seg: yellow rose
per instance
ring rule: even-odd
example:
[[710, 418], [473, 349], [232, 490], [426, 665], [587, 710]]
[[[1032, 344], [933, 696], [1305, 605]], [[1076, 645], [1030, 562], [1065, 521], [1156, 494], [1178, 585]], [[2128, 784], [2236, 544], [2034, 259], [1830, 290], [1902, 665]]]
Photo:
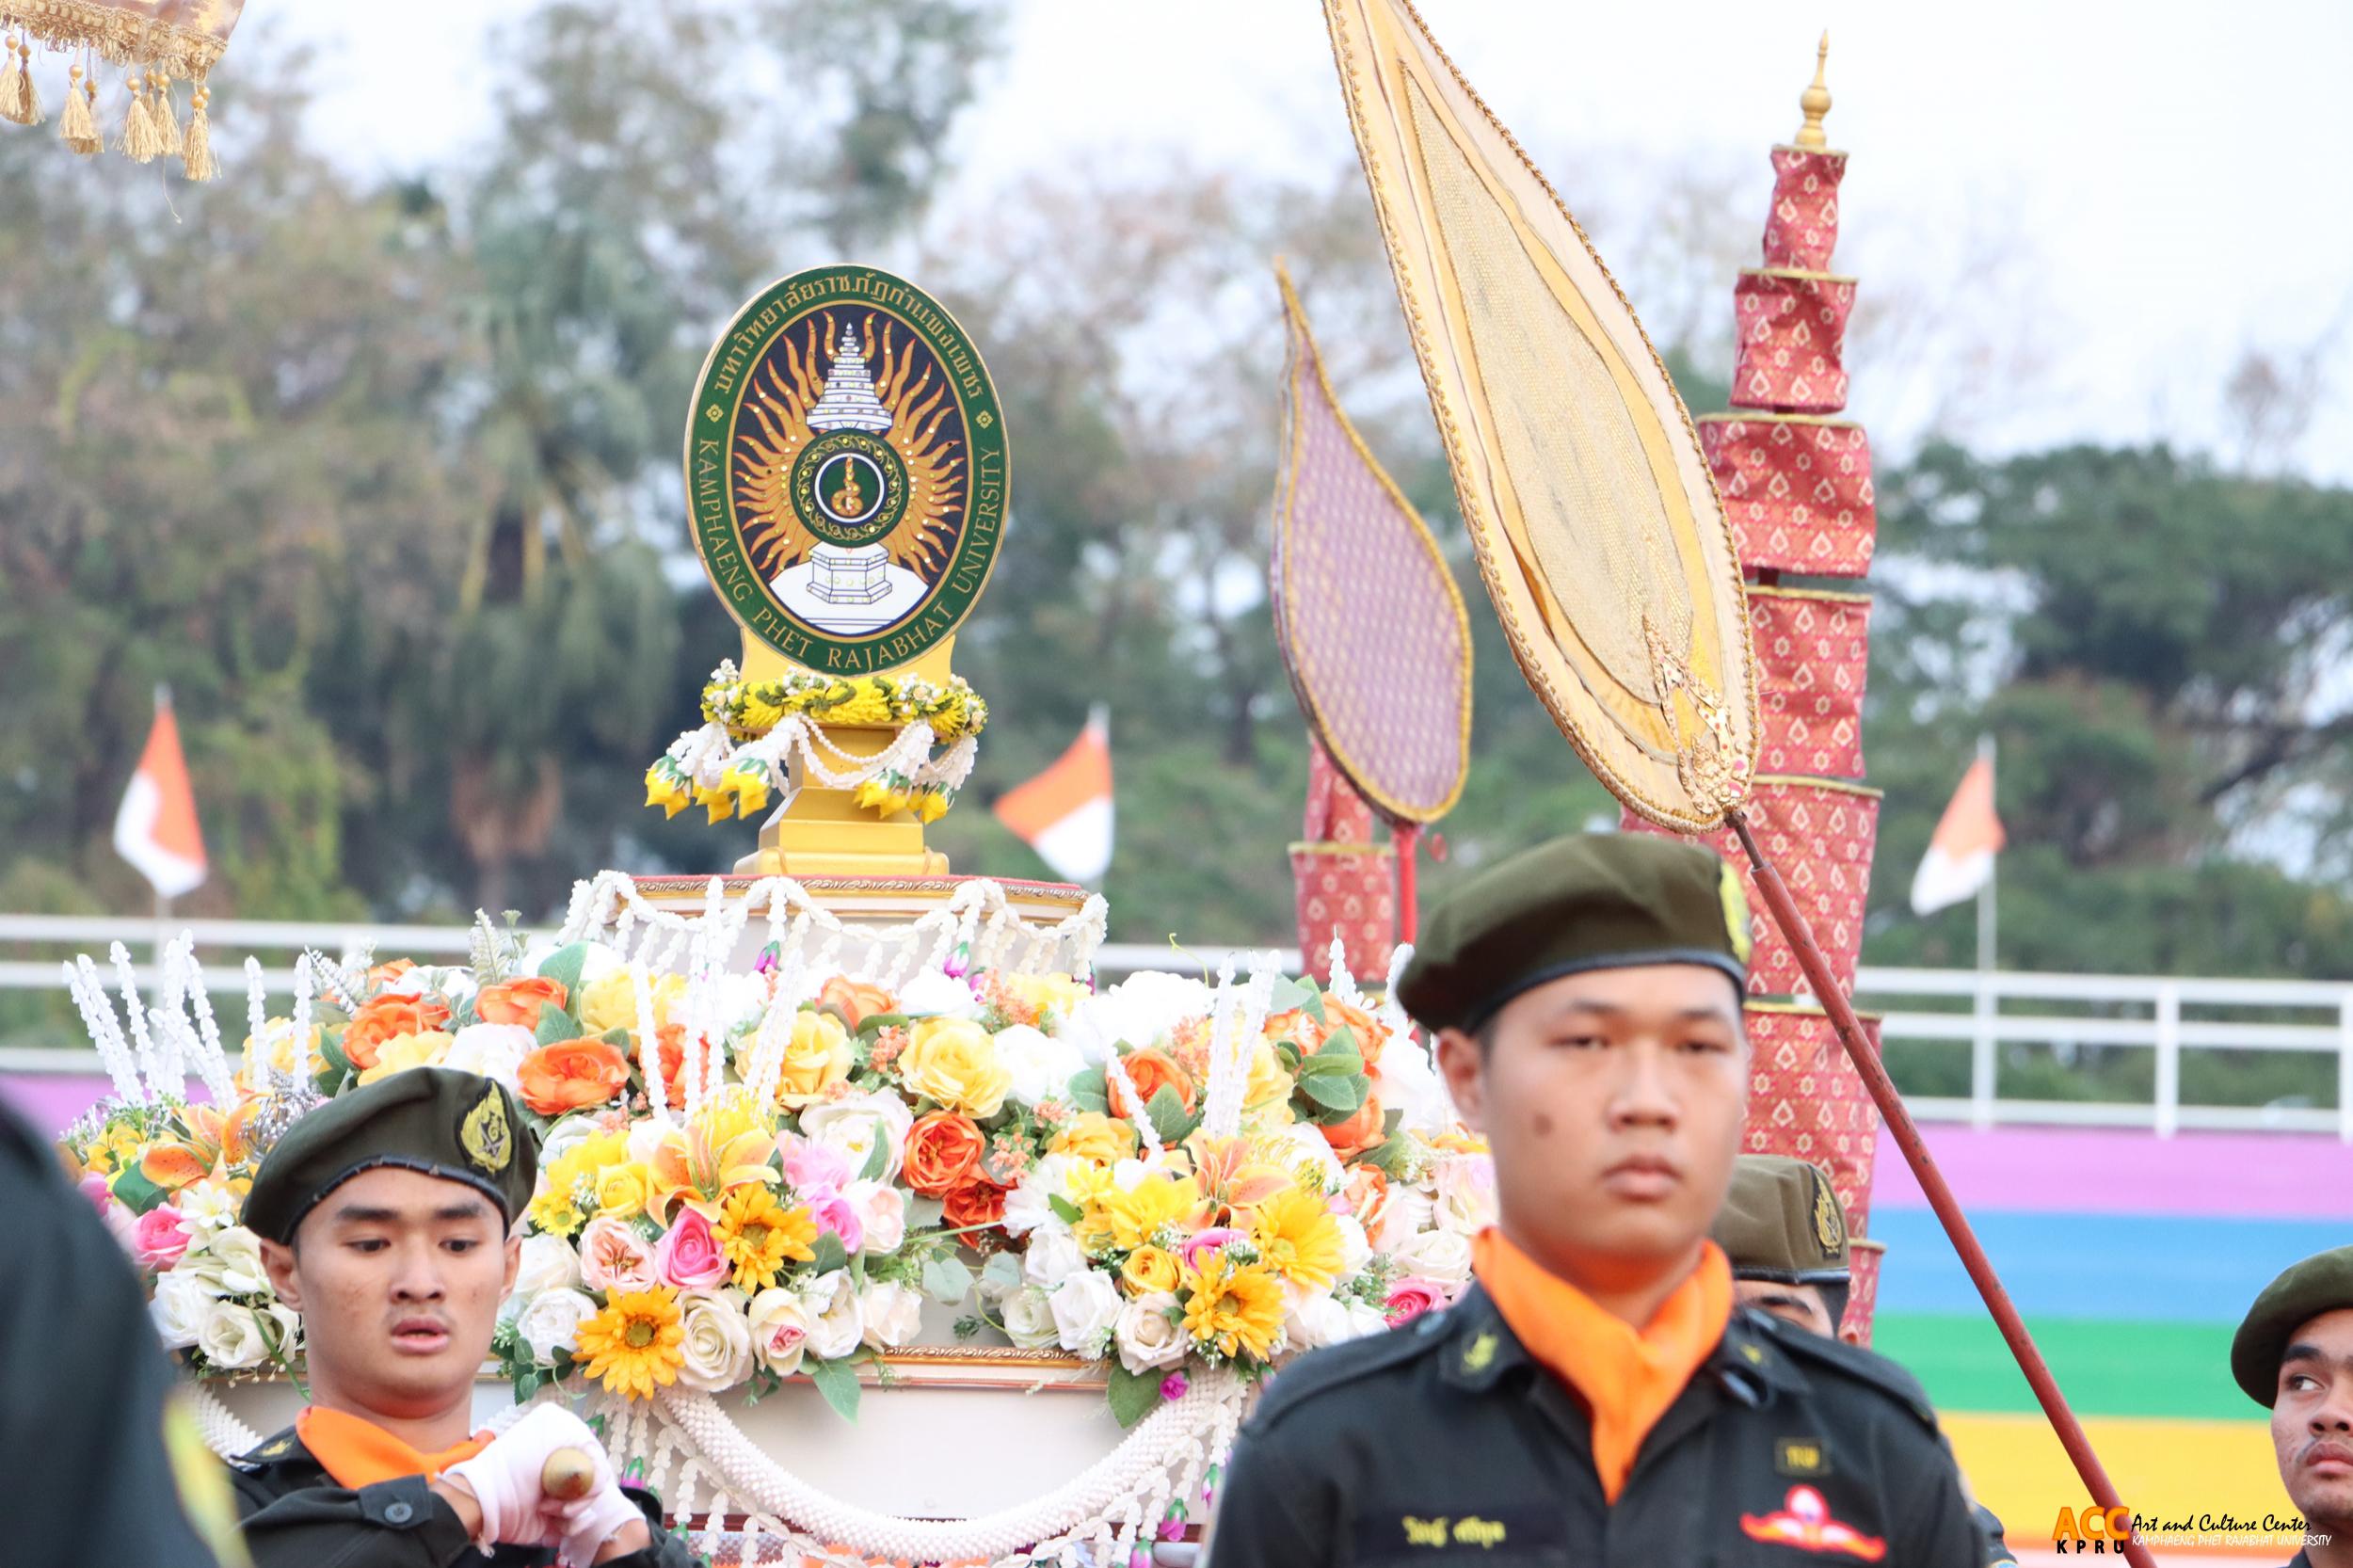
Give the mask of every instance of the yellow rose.
[[999, 1060], [993, 1037], [973, 1021], [936, 1016], [918, 1021], [910, 1027], [908, 1044], [896, 1062], [900, 1077], [909, 1090], [946, 1108], [984, 1121], [1000, 1111], [1012, 1076]]
[[246, 1036], [241, 1065], [235, 1080], [238, 1088], [248, 1094], [260, 1093], [273, 1075], [299, 1074], [313, 1078], [327, 1066], [319, 1049], [323, 1030], [315, 1024], [308, 1031], [307, 1048], [297, 1057], [295, 1032], [289, 1019], [274, 1017], [265, 1023], [262, 1036]]
[[402, 1033], [383, 1042], [378, 1048], [376, 1064], [360, 1074], [359, 1082], [362, 1085], [372, 1084], [395, 1072], [440, 1064], [453, 1042], [451, 1034], [435, 1031], [419, 1033]]
[[1110, 1164], [1135, 1153], [1137, 1137], [1131, 1125], [1099, 1112], [1086, 1112], [1074, 1116], [1052, 1137], [1048, 1152], [1068, 1154]]
[[997, 978], [1005, 992], [1038, 1012], [1052, 1012], [1067, 1018], [1087, 993], [1071, 976], [1061, 974], [1002, 974]]
[[1129, 1294], [1137, 1296], [1175, 1290], [1179, 1281], [1180, 1271], [1177, 1259], [1174, 1255], [1157, 1246], [1145, 1245], [1131, 1252], [1121, 1272], [1121, 1278]]
[[573, 1144], [554, 1161], [539, 1168], [537, 1190], [529, 1208], [529, 1220], [544, 1232], [568, 1237], [584, 1224], [586, 1216], [579, 1211], [594, 1197], [600, 1175], [605, 1167], [628, 1162], [628, 1132], [622, 1130], [590, 1135]]
[[642, 1212], [646, 1206], [647, 1182], [644, 1168], [636, 1162], [630, 1161], [606, 1167], [598, 1174], [596, 1180], [597, 1213], [600, 1216], [626, 1219]]
[[[581, 990], [580, 1014], [583, 1032], [593, 1037], [616, 1028], [629, 1031], [634, 1036], [640, 1024], [635, 985], [632, 973], [626, 968], [616, 968]], [[653, 979], [652, 997], [656, 1027], [677, 1020], [673, 1016], [682, 1003], [686, 987], [684, 976], [667, 973]]]
[[1273, 1046], [1262, 1041], [1257, 1047], [1251, 1059], [1243, 1101], [1246, 1109], [1288, 1102], [1294, 1087], [1293, 1078], [1284, 1068], [1277, 1053]]
[[847, 1077], [853, 1064], [853, 1052], [848, 1033], [839, 1017], [831, 1014], [806, 1010], [796, 1014], [784, 1055], [777, 1099], [785, 1107], [799, 1110], [822, 1098], [828, 1088]]

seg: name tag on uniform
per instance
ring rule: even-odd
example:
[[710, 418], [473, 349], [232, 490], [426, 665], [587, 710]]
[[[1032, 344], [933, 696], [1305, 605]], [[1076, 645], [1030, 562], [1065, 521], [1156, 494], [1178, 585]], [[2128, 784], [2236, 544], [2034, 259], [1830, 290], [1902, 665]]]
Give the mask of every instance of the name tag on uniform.
[[1515, 1504], [1500, 1508], [1473, 1506], [1391, 1508], [1359, 1513], [1355, 1530], [1359, 1551], [1407, 1558], [1423, 1555], [1455, 1560], [1491, 1551], [1558, 1545], [1565, 1541], [1564, 1526], [1557, 1512]]

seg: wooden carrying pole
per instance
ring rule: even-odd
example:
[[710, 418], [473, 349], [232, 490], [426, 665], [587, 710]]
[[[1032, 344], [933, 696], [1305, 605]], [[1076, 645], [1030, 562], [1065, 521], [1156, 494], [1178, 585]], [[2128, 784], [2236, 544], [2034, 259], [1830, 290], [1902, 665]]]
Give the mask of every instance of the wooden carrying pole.
[[[2122, 1507], [2121, 1501], [1924, 1142], [1782, 877], [1764, 856], [1743, 814], [1737, 808], [1726, 816], [1755, 872], [1758, 888], [1861, 1077], [2093, 1500], [2103, 1508]], [[2154, 1560], [2136, 1536], [2119, 1543], [2125, 1558], [2137, 1568], [2155, 1568]]]

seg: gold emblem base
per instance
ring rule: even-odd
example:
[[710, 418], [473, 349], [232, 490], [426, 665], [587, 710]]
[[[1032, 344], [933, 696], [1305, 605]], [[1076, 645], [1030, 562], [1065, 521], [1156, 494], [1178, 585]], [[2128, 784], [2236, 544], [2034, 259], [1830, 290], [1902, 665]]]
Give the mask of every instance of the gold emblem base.
[[[782, 816], [761, 827], [758, 851], [736, 861], [736, 874], [804, 877], [942, 877], [951, 872], [947, 856], [925, 846], [923, 824], [908, 810], [883, 819], [855, 803], [855, 791], [830, 788], [813, 782], [800, 792]], [[823, 737], [847, 760], [875, 757], [897, 737], [895, 728], [868, 727], [825, 727]], [[764, 643], [746, 632], [742, 665], [744, 680], [777, 679], [802, 670]], [[915, 663], [892, 673], [947, 683], [953, 638], [949, 636]]]

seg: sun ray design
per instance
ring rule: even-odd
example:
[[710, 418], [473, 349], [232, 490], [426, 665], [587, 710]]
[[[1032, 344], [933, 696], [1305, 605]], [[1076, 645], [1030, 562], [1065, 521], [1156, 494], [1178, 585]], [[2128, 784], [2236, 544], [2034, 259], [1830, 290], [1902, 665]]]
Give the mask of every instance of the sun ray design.
[[[909, 495], [900, 522], [878, 541], [895, 563], [935, 581], [953, 553], [967, 483], [964, 434], [950, 387], [930, 356], [920, 354], [901, 325], [869, 311], [855, 322], [861, 352], [873, 368], [874, 395], [893, 418], [886, 439], [904, 466]], [[734, 484], [747, 556], [757, 570], [769, 580], [806, 558], [819, 541], [794, 511], [790, 493], [792, 465], [817, 433], [808, 422], [824, 389], [830, 360], [820, 357], [840, 339], [833, 312], [824, 311], [780, 343], [752, 377], [744, 399], [734, 456]]]

